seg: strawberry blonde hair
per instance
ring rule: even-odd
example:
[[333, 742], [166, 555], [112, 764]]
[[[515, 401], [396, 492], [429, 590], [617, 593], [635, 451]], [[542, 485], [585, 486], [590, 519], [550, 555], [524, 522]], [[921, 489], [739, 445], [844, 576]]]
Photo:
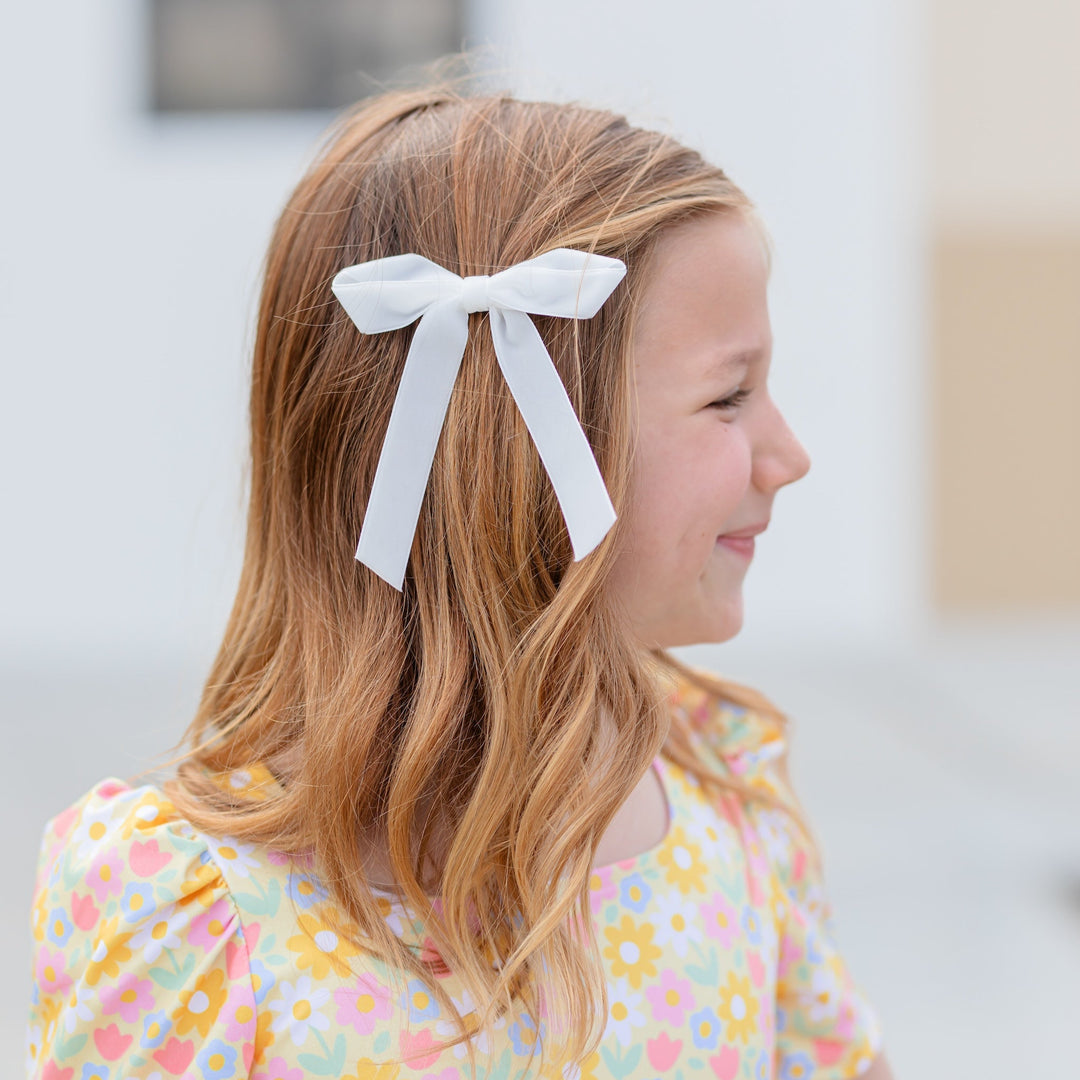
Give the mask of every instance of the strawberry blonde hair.
[[[321, 879], [348, 920], [341, 931], [407, 977], [421, 977], [461, 1030], [448, 1046], [491, 1024], [515, 1003], [559, 1038], [550, 1061], [579, 1060], [598, 1044], [608, 1008], [588, 899], [592, 862], [602, 834], [661, 749], [713, 792], [772, 800], [701, 761], [667, 699], [673, 679], [685, 678], [723, 700], [785, 718], [754, 690], [705, 675], [633, 640], [605, 585], [624, 539], [623, 515], [591, 555], [575, 564], [560, 507], [496, 362], [485, 313], [471, 314], [468, 344], [442, 431], [400, 594], [353, 558], [364, 511], [413, 328], [370, 336], [360, 335], [329, 290], [336, 271], [358, 262], [414, 251], [461, 275], [489, 274], [561, 246], [622, 258], [628, 275], [593, 319], [534, 318], [591, 444], [617, 512], [630, 497], [635, 402], [629, 343], [653, 248], [663, 231], [698, 214], [752, 214], [752, 204], [724, 173], [672, 139], [603, 111], [437, 89], [389, 92], [355, 106], [339, 120], [277, 221], [266, 261], [252, 368], [250, 502], [242, 573], [230, 619], [166, 794], [198, 829], [313, 857]], [[477, 1004], [478, 1021], [468, 1025], [416, 955], [387, 927], [361, 858], [359, 835], [381, 837], [402, 899], [422, 919], [435, 947]], [[248, 800], [213, 777], [260, 763], [281, 781], [270, 798]], [[615, 740], [601, 743], [597, 720], [603, 711], [614, 721]], [[434, 907], [424, 870], [433, 861]], [[421, 799], [433, 807], [428, 820], [418, 820]], [[449, 838], [435, 858], [435, 834]]]

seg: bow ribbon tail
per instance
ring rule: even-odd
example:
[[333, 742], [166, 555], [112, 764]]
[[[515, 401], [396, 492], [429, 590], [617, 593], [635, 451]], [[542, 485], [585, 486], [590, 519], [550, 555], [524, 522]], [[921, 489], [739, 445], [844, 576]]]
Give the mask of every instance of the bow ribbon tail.
[[355, 558], [396, 589], [401, 590], [422, 503], [449, 401], [464, 353], [468, 332], [468, 317], [453, 300], [436, 303], [425, 312], [414, 332], [389, 420], [368, 501]]
[[538, 331], [528, 314], [514, 309], [493, 308], [489, 314], [492, 335], [498, 362], [551, 481], [564, 516], [576, 562], [590, 553], [607, 533], [617, 518], [595, 458], [556, 368]]

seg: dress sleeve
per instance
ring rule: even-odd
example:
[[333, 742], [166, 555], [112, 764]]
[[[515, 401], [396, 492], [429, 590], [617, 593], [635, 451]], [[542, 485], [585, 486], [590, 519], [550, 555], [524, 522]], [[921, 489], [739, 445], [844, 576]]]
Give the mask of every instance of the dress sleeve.
[[33, 970], [26, 1073], [33, 1080], [88, 1080], [158, 1076], [226, 1080], [250, 1075], [257, 1020], [247, 944], [235, 904], [207, 843], [152, 785], [132, 789], [119, 780], [105, 780], [45, 826], [39, 855], [32, 912]]
[[875, 1011], [855, 981], [836, 943], [831, 909], [820, 868], [809, 840], [795, 817], [803, 814], [788, 777], [785, 761], [788, 740], [782, 724], [757, 710], [721, 703], [704, 693], [690, 694], [688, 716], [710, 756], [718, 757], [727, 771], [751, 788], [762, 790], [783, 804], [784, 809], [751, 799], [740, 800], [749, 830], [748, 861], [759, 877], [771, 881], [778, 956], [776, 1015], [776, 1074], [780, 1077], [813, 1077], [817, 1080], [846, 1080], [864, 1073], [882, 1048], [881, 1028]]

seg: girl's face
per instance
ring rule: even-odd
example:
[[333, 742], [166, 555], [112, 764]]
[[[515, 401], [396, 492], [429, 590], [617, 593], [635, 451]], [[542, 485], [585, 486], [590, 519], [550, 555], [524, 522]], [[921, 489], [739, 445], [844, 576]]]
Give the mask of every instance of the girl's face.
[[771, 358], [772, 337], [767, 307], [767, 265], [763, 241], [753, 224], [738, 213], [709, 215], [672, 228], [659, 242], [631, 344], [638, 403], [638, 429], [626, 548], [619, 554], [611, 584], [616, 598], [648, 648], [728, 641], [742, 626], [742, 583], [753, 555], [736, 549], [753, 543], [720, 543], [721, 535], [768, 523], [777, 490], [807, 474], [811, 461], [770, 396], [766, 381]]

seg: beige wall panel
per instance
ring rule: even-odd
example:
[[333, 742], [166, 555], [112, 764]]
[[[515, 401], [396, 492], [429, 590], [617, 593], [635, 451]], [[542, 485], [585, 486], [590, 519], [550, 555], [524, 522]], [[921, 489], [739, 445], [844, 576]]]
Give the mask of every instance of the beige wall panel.
[[1080, 236], [962, 231], [941, 233], [934, 247], [933, 329], [934, 553], [934, 599], [939, 610], [957, 612], [1055, 612], [1080, 609]]

